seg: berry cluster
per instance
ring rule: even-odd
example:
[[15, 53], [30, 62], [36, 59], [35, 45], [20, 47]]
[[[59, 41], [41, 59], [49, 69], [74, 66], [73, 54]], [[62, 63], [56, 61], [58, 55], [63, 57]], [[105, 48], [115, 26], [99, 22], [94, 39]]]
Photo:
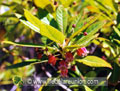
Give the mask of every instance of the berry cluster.
[[[61, 60], [60, 60], [58, 68], [60, 71], [61, 76], [63, 77], [67, 77], [68, 72], [68, 68], [72, 68], [70, 69], [73, 71], [75, 71], [76, 70], [75, 65], [73, 65], [70, 67], [69, 67], [69, 63], [70, 63], [74, 60], [73, 53], [72, 54], [69, 50], [69, 52], [67, 52], [64, 54], [64, 58]], [[52, 54], [48, 56], [48, 63], [52, 65], [53, 66], [55, 66], [57, 61], [58, 60], [60, 59], [56, 57], [56, 56]], [[89, 53], [85, 47], [81, 47], [83, 48], [76, 49], [78, 50], [76, 51], [78, 56], [85, 57], [83, 56], [87, 56], [88, 52]], [[37, 57], [39, 58], [37, 59], [41, 59], [42, 57], [42, 56], [41, 52], [39, 52]]]
[[35, 48], [35, 52], [36, 52], [38, 60], [39, 59], [41, 59], [43, 55], [43, 49], [41, 48]]

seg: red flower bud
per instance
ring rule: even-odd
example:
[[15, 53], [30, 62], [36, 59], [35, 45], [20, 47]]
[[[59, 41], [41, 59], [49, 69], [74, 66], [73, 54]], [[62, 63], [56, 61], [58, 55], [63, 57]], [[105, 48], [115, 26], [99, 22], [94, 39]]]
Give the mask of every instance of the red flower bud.
[[71, 52], [67, 52], [65, 55], [66, 60], [64, 61], [69, 62], [73, 61], [73, 54]]
[[52, 55], [50, 55], [49, 58], [48, 63], [54, 65], [56, 64], [56, 57]]
[[84, 32], [84, 36], [85, 36], [89, 33], [86, 32]]
[[72, 27], [75, 28], [76, 26], [76, 24], [73, 24]]
[[81, 47], [83, 48], [79, 48], [77, 51], [77, 53], [79, 56], [83, 56], [84, 57], [85, 55], [86, 57], [89, 52], [90, 51], [86, 51], [88, 50], [84, 47]]
[[104, 56], [102, 56], [102, 59], [106, 60], [108, 59]]

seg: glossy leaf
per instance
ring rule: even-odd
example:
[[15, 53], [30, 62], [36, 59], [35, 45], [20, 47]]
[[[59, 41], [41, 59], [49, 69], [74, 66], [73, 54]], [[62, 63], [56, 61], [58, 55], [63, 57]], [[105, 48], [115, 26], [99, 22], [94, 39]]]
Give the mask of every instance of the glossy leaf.
[[120, 47], [120, 40], [114, 39], [114, 43], [115, 41]]
[[88, 56], [82, 59], [76, 59], [76, 61], [82, 63], [91, 67], [107, 67], [112, 68], [112, 67], [109, 63], [102, 59], [98, 57], [94, 56]]
[[77, 44], [79, 44], [82, 45], [80, 44], [85, 45], [90, 41], [96, 37], [98, 36], [96, 35], [97, 36], [93, 35], [97, 32], [98, 32], [98, 30], [104, 26], [105, 22], [101, 21], [102, 22], [97, 22], [94, 24], [93, 24], [89, 27], [88, 28], [86, 31], [88, 34], [87, 36], [83, 36], [80, 40], [77, 41]]
[[23, 62], [18, 63], [8, 66], [6, 66], [6, 69], [13, 69], [23, 67], [28, 65], [40, 63], [47, 62], [47, 60], [43, 61], [38, 61], [38, 59], [31, 59], [27, 60]]
[[40, 29], [39, 32], [41, 35], [45, 36], [54, 41], [61, 44], [64, 42], [65, 38], [65, 36], [59, 31], [53, 27], [49, 25], [44, 23], [38, 19], [38, 18], [34, 16], [29, 12], [26, 10], [25, 10], [24, 14], [28, 21], [30, 22], [35, 26]]
[[52, 13], [55, 11], [55, 8], [53, 4], [50, 0], [33, 0], [36, 6], [40, 8], [45, 9], [49, 12]]
[[114, 25], [113, 28], [117, 35], [120, 37], [120, 30], [118, 30]]
[[[94, 12], [103, 14], [105, 17], [107, 17], [107, 15], [111, 16], [111, 14], [110, 14], [110, 10], [108, 10], [108, 8], [107, 8], [103, 5], [103, 3], [100, 2], [99, 0], [91, 0], [90, 2], [89, 0], [86, 0], [91, 6], [94, 7]], [[100, 11], [102, 10], [107, 13], [105, 14]], [[93, 11], [93, 8], [89, 8], [91, 11]], [[106, 15], [106, 14], [108, 14]]]
[[23, 67], [31, 64], [32, 63], [37, 62], [37, 60], [35, 59], [31, 59], [33, 60], [28, 61], [30, 60], [23, 62], [19, 63], [8, 66], [6, 66], [6, 69], [13, 69]]
[[93, 24], [89, 27], [88, 28], [86, 31], [88, 34], [94, 34], [95, 33], [106, 24], [105, 23], [104, 21], [100, 21], [98, 22], [97, 22]]
[[[22, 43], [18, 42], [20, 43], [9, 41], [2, 41], [2, 43], [9, 44], [16, 46], [27, 47], [34, 47], [47, 48], [44, 46], [42, 46], [38, 44], [26, 43]], [[55, 49], [51, 47], [50, 47], [46, 47], [49, 49]]]
[[70, 45], [65, 47], [65, 49], [74, 49], [79, 48], [85, 46], [89, 43], [90, 43], [90, 41], [96, 38], [99, 34], [95, 34], [97, 35], [94, 35], [90, 37], [85, 37], [85, 39], [81, 41], [77, 44], [75, 46], [75, 42], [74, 45]]
[[75, 36], [79, 34], [84, 30], [90, 25], [98, 19], [99, 15], [95, 17], [94, 15], [95, 18], [93, 19], [88, 23], [81, 28], [77, 31], [72, 34], [69, 39], [70, 40], [75, 37]]
[[89, 86], [84, 85], [85, 91], [94, 91], [88, 87]]
[[58, 0], [56, 1], [60, 1], [64, 7], [68, 7], [72, 2], [74, 0]]
[[[76, 26], [74, 30], [75, 30], [75, 31], [79, 29], [76, 27], [80, 27], [81, 24], [79, 23], [83, 21], [80, 20], [82, 19], [83, 11], [81, 11], [79, 15], [73, 20], [69, 27], [68, 32], [70, 33], [72, 29], [72, 25], [75, 24]], [[84, 24], [83, 23], [83, 25], [84, 25]]]
[[89, 41], [91, 41], [98, 37], [99, 34], [94, 34], [96, 35], [90, 35], [82, 38], [78, 41], [77, 42], [78, 45], [80, 46], [84, 46], [89, 45], [87, 44], [91, 42]]
[[59, 30], [63, 32], [65, 34], [67, 26], [68, 15], [67, 11], [68, 10], [63, 7], [64, 6], [59, 6], [57, 9], [56, 14], [56, 20], [58, 24]]
[[102, 2], [105, 6], [110, 8], [111, 10], [116, 11], [115, 7], [114, 6], [115, 1], [113, 0], [102, 0]]

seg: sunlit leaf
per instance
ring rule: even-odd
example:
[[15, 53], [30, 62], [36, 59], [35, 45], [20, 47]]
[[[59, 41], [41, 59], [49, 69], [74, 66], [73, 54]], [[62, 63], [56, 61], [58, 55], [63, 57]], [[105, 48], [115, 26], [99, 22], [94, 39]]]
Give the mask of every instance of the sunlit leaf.
[[57, 9], [56, 14], [56, 20], [58, 24], [59, 28], [59, 30], [60, 30], [65, 34], [67, 26], [68, 18], [67, 8], [66, 10], [63, 6], [59, 6]]
[[85, 91], [94, 91], [88, 87], [89, 86], [84, 85]]
[[74, 0], [58, 0], [56, 1], [60, 1], [64, 7], [68, 7], [72, 2]]
[[76, 59], [76, 61], [82, 63], [91, 67], [107, 67], [112, 68], [112, 67], [109, 63], [102, 59], [98, 57], [94, 56], [88, 56], [82, 59]]
[[87, 36], [83, 36], [82, 38], [77, 41], [77, 43], [81, 45], [82, 43], [82, 45], [86, 45], [87, 43], [99, 35], [94, 36], [96, 35], [94, 35], [97, 31], [98, 33], [98, 30], [104, 26], [105, 22], [101, 21], [102, 22], [97, 22], [94, 24], [93, 24], [89, 27], [88, 28], [86, 31], [88, 34]]
[[75, 36], [79, 34], [90, 25], [98, 19], [99, 15], [95, 17], [93, 18], [95, 19], [93, 19], [88, 23], [81, 28], [77, 31], [72, 34], [69, 39], [70, 40], [75, 37]]
[[[70, 25], [68, 30], [69, 34], [72, 30], [72, 25], [75, 24], [76, 26], [74, 29], [74, 31], [76, 31], [83, 26], [85, 22], [88, 23], [84, 20], [82, 20], [83, 12], [82, 10], [76, 18], [74, 18], [74, 19]], [[87, 21], [89, 19], [90, 20], [92, 18], [87, 18]]]
[[[29, 47], [35, 47], [46, 48], [46, 47], [38, 44], [28, 43], [22, 43], [18, 42], [6, 41], [2, 41], [2, 43], [9, 44], [16, 46]], [[49, 49], [53, 49], [55, 48], [49, 47], [47, 48]]]
[[120, 30], [118, 30], [114, 25], [113, 28], [117, 35], [120, 37]]
[[45, 8], [48, 12], [53, 13], [55, 10], [55, 8], [53, 4], [50, 0], [33, 0], [36, 6], [41, 8], [44, 9]]
[[[28, 21], [32, 23], [32, 24], [38, 28], [39, 28], [39, 32], [40, 34], [45, 36], [54, 41], [61, 44], [64, 42], [65, 38], [65, 36], [59, 31], [53, 27], [44, 23], [34, 16], [29, 12], [26, 10], [25, 9], [25, 13], [24, 13], [26, 18], [27, 18]], [[30, 26], [30, 28], [31, 28], [31, 27]]]

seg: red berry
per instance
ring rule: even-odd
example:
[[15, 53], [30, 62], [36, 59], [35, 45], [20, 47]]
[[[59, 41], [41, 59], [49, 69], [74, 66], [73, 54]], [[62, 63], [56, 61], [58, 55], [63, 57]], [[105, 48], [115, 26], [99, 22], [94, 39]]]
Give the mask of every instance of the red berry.
[[63, 60], [59, 62], [59, 66], [60, 64], [59, 69], [61, 69], [61, 67], [64, 68], [62, 67], [67, 68], [68, 64], [67, 66], [67, 63]]
[[85, 36], [89, 33], [86, 32], [84, 32], [84, 36]]
[[67, 77], [68, 71], [68, 69], [64, 69], [66, 70], [61, 70], [61, 76], [63, 77]]
[[71, 52], [67, 52], [65, 55], [66, 60], [64, 61], [69, 62], [73, 61], [73, 54]]
[[68, 71], [67, 67], [68, 67], [67, 63], [63, 60], [59, 62], [59, 67], [58, 67], [61, 73], [62, 78], [63, 77], [67, 77]]
[[76, 71], [76, 68], [74, 64], [71, 68], [72, 71]]
[[76, 1], [75, 2], [74, 0], [73, 5], [76, 5]]
[[87, 50], [85, 47], [81, 47], [83, 48], [79, 48], [77, 51], [77, 55], [85, 57], [83, 56], [88, 56], [86, 55], [90, 52], [88, 51]]
[[76, 24], [73, 24], [72, 27], [75, 28], [76, 26]]
[[58, 4], [57, 1], [54, 1], [54, 5], [57, 5]]
[[48, 63], [54, 65], [56, 64], [56, 57], [52, 55], [50, 55], [49, 58]]
[[42, 54], [40, 52], [37, 56], [38, 59], [41, 59], [42, 58]]
[[104, 56], [102, 56], [102, 59], [106, 60], [108, 59]]

